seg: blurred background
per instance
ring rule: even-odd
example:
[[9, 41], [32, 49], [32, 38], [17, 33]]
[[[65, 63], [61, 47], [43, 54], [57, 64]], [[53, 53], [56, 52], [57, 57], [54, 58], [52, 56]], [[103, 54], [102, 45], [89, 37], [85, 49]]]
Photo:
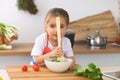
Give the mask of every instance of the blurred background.
[[18, 0], [1, 0], [0, 5], [0, 23], [5, 23], [10, 25], [14, 25], [20, 27], [20, 31], [18, 40], [12, 41], [15, 43], [29, 43], [34, 42], [35, 38], [41, 33], [44, 31], [44, 20], [45, 16], [49, 9], [56, 7], [60, 7], [63, 8], [68, 11], [68, 12], [70, 16], [70, 21], [78, 20], [79, 19], [89, 16], [104, 12], [104, 11], [111, 10], [112, 14], [113, 14], [117, 24], [118, 24], [119, 20], [119, 10], [118, 0], [83, 0], [85, 1], [81, 0], [34, 0], [34, 2], [39, 10], [37, 14], [33, 15], [28, 12], [25, 12], [21, 10], [18, 10], [17, 1]]
[[[70, 21], [78, 20], [79, 19], [89, 16], [94, 15], [108, 10], [112, 10], [111, 11], [115, 19], [117, 26], [120, 20], [118, 0], [34, 0], [35, 3], [38, 9], [39, 10], [37, 14], [33, 15], [28, 12], [25, 12], [21, 10], [18, 10], [17, 4], [17, 0], [0, 0], [0, 23], [4, 23], [10, 25], [14, 25], [20, 28], [19, 36], [17, 40], [16, 40], [11, 43], [33, 43], [35, 39], [40, 33], [44, 32], [44, 20], [45, 16], [49, 9], [56, 7], [60, 7], [63, 8], [68, 11], [68, 12], [70, 16]], [[81, 65], [86, 66], [88, 63], [93, 62], [97, 65], [100, 66], [120, 66], [120, 53], [106, 54], [91, 54], [87, 53], [89, 54], [75, 54], [76, 62]], [[29, 55], [9, 55], [3, 56], [5, 55], [0, 55], [0, 68], [5, 68], [6, 65], [27, 64], [31, 61], [31, 56]]]

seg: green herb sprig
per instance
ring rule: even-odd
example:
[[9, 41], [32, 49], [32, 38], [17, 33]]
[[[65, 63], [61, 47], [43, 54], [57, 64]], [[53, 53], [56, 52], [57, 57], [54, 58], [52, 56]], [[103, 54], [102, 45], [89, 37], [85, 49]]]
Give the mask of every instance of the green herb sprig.
[[101, 72], [100, 68], [99, 68], [93, 63], [88, 64], [88, 67], [86, 68], [79, 65], [77, 65], [76, 69], [74, 71], [74, 75], [79, 76], [83, 76], [88, 78], [92, 80], [103, 80], [102, 76], [103, 76], [102, 72]]

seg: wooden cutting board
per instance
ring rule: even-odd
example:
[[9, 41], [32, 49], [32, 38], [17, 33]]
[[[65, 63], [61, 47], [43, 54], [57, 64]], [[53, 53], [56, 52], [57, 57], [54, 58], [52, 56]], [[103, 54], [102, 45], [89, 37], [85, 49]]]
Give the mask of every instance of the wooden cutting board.
[[88, 35], [93, 34], [97, 31], [95, 30], [100, 30], [100, 34], [102, 35], [106, 35], [107, 36], [107, 40], [111, 42], [112, 41], [114, 41], [117, 36], [118, 38], [118, 28], [115, 21], [113, 16], [111, 12], [112, 11], [107, 11], [94, 15], [89, 16], [75, 21], [71, 22], [70, 21], [69, 28], [74, 30], [75, 32], [75, 41], [86, 41], [87, 34]]
[[78, 76], [74, 76], [73, 71], [69, 71], [62, 73], [55, 73], [50, 71], [44, 66], [40, 66], [40, 71], [34, 71], [32, 68], [32, 66], [28, 66], [28, 71], [27, 72], [23, 72], [21, 69], [21, 66], [7, 66], [6, 68], [9, 76], [11, 80], [89, 80], [89, 79], [82, 77]]

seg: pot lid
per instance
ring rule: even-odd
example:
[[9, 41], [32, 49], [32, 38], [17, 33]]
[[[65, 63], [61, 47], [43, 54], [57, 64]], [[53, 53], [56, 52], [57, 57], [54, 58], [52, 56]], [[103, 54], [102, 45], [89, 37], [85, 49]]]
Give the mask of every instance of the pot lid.
[[93, 34], [91, 34], [86, 37], [89, 39], [93, 39], [99, 37], [103, 38], [101, 37], [107, 37], [104, 35], [100, 35], [100, 31], [98, 30]]

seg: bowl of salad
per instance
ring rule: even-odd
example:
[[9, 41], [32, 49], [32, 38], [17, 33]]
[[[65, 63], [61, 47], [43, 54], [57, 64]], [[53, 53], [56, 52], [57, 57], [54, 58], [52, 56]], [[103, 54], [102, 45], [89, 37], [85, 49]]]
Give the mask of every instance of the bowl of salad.
[[44, 61], [46, 66], [50, 71], [57, 72], [63, 72], [67, 71], [70, 67], [73, 61], [71, 60], [73, 59], [67, 58], [66, 57], [64, 61], [59, 60], [56, 58], [46, 58]]

